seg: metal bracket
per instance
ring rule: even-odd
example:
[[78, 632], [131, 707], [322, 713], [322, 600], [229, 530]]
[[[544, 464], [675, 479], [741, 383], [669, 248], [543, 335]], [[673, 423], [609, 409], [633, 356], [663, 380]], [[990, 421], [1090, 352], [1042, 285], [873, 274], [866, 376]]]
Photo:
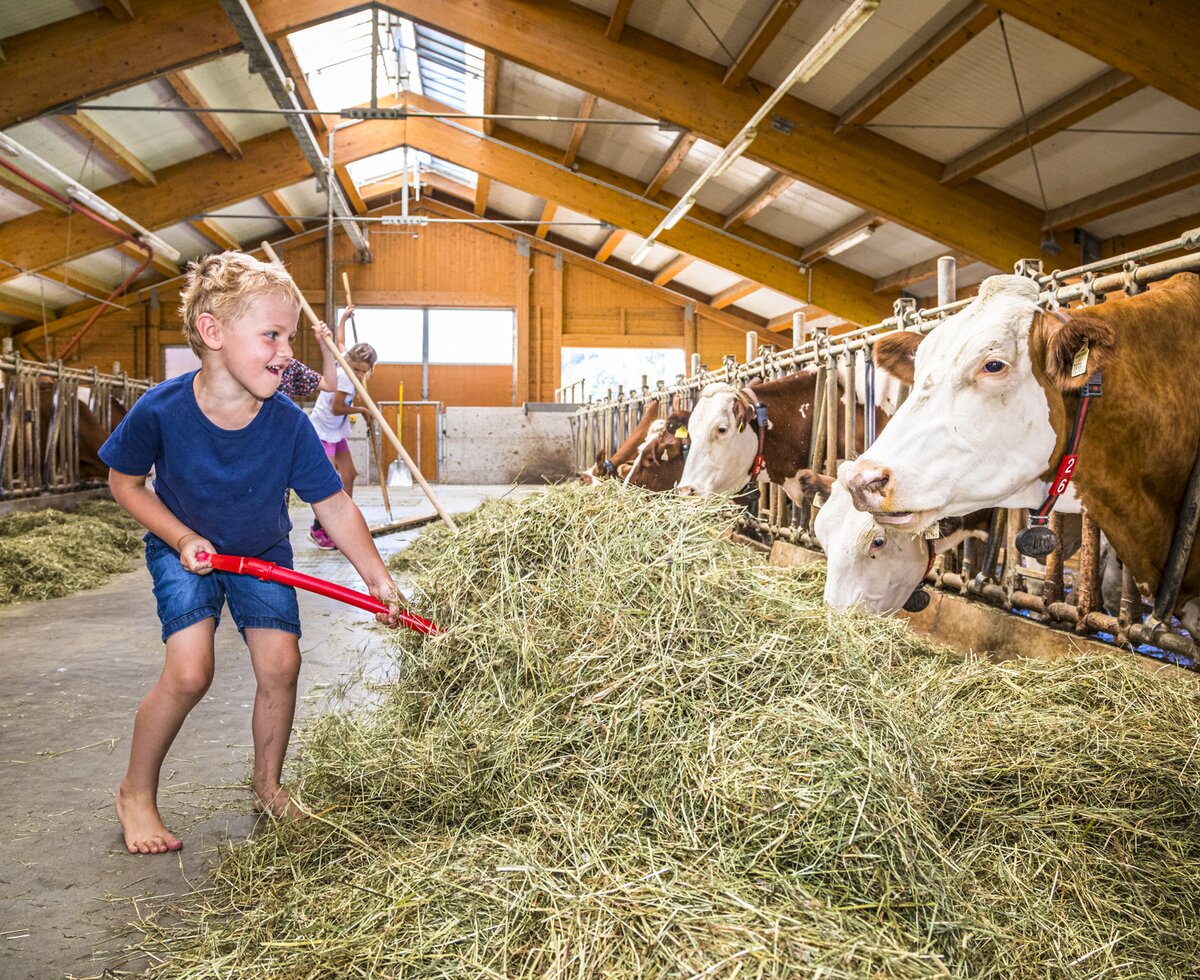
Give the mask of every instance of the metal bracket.
[[1014, 265], [1014, 274], [1034, 279], [1040, 278], [1043, 274], [1043, 269], [1042, 260], [1037, 258], [1024, 258], [1017, 261]]
[[900, 296], [893, 303], [893, 317], [903, 326], [912, 326], [919, 324], [919, 318], [917, 314], [917, 298], [908, 296]]
[[793, 121], [786, 117], [774, 113], [771, 118], [770, 126], [775, 131], [783, 134], [789, 136], [793, 134], [795, 127]]
[[1123, 287], [1124, 293], [1128, 296], [1134, 296], [1144, 291], [1145, 287], [1139, 283], [1136, 278], [1137, 271], [1141, 265], [1135, 260], [1128, 260], [1122, 265], [1122, 270], [1125, 278], [1125, 282]]

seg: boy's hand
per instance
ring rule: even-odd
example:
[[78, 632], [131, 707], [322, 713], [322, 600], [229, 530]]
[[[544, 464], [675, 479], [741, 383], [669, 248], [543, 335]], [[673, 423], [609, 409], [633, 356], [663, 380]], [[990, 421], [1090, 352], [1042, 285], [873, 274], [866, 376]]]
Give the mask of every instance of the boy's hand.
[[312, 329], [314, 337], [320, 349], [324, 349], [325, 338], [332, 340], [333, 336], [332, 332], [324, 322], [320, 321], [312, 325]]
[[391, 578], [387, 577], [376, 582], [368, 583], [368, 592], [375, 598], [388, 604], [390, 609], [389, 614], [379, 613], [375, 616], [377, 622], [390, 627], [396, 627], [399, 623], [399, 610], [406, 608], [407, 604], [402, 594]]
[[217, 550], [209, 541], [202, 536], [194, 532], [190, 532], [182, 537], [178, 543], [178, 548], [181, 563], [187, 571], [200, 575], [206, 575], [212, 572], [213, 568], [210, 560], [201, 561], [196, 558], [197, 552], [206, 552], [211, 554]]

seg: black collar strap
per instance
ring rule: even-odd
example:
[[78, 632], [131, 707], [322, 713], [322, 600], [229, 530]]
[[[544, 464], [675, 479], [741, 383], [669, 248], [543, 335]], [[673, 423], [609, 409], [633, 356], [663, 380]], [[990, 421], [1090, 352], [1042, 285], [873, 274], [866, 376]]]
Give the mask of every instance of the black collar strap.
[[[1079, 391], [1079, 403], [1069, 441], [1042, 505], [1030, 514], [1029, 525], [1017, 534], [1015, 542], [1018, 551], [1027, 557], [1042, 559], [1057, 547], [1057, 536], [1048, 526], [1050, 514], [1060, 497], [1068, 488], [1077, 464], [1079, 448], [1091, 400], [1102, 395], [1102, 370], [1097, 370]], [[1069, 318], [1055, 312], [1056, 316], [1065, 323]]]
[[765, 436], [768, 426], [768, 413], [767, 406], [761, 402], [756, 394], [750, 386], [746, 386], [737, 392], [737, 397], [754, 409], [756, 426], [758, 431], [758, 445], [757, 452], [752, 464], [749, 476], [750, 480], [755, 480], [765, 467], [765, 458], [764, 454]]
[[603, 468], [606, 474], [611, 477], [616, 475], [617, 469], [610, 459], [606, 458], [603, 463]]

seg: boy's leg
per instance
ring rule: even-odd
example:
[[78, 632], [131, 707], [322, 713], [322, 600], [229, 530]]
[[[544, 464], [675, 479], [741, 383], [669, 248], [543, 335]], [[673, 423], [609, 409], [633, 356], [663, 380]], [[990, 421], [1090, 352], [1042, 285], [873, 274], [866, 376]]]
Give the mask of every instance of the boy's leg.
[[250, 653], [257, 684], [252, 720], [254, 759], [252, 787], [256, 810], [268, 809], [277, 816], [295, 818], [303, 812], [291, 803], [287, 792], [281, 785], [282, 768], [292, 728], [301, 658], [297, 635], [283, 630], [266, 628], [245, 628], [244, 634]]
[[183, 843], [164, 826], [156, 802], [161, 766], [188, 713], [203, 697], [212, 681], [214, 666], [213, 639], [216, 621], [210, 616], [167, 637], [164, 669], [157, 682], [143, 700], [136, 714], [128, 770], [117, 793], [116, 806], [129, 853], [160, 853], [181, 848]]

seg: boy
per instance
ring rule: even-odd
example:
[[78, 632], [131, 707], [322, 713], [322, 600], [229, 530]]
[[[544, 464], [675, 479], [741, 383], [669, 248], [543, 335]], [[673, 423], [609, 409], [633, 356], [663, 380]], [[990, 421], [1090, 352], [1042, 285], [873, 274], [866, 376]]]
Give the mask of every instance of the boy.
[[[299, 290], [286, 271], [233, 251], [192, 262], [180, 304], [189, 344], [201, 359], [200, 369], [154, 387], [141, 398], [99, 451], [110, 470], [109, 485], [116, 501], [146, 528], [146, 554], [166, 647], [164, 671], [137, 710], [128, 769], [115, 801], [129, 853], [163, 853], [183, 846], [161, 821], [156, 800], [161, 765], [186, 716], [208, 690], [214, 671], [214, 633], [225, 601], [248, 647], [257, 684], [252, 720], [254, 755], [252, 790], [255, 809], [291, 819], [301, 814], [279, 782], [294, 713], [300, 659], [298, 606], [293, 588], [212, 569], [198, 552], [244, 554], [292, 566], [285, 492], [290, 487], [314, 509], [375, 597], [387, 600], [397, 592], [357, 507], [342, 491], [341, 484], [304, 412], [277, 392], [281, 371], [290, 361], [300, 305]], [[396, 617], [379, 615], [378, 620], [395, 626]], [[154, 468], [154, 490], [144, 482]]]

